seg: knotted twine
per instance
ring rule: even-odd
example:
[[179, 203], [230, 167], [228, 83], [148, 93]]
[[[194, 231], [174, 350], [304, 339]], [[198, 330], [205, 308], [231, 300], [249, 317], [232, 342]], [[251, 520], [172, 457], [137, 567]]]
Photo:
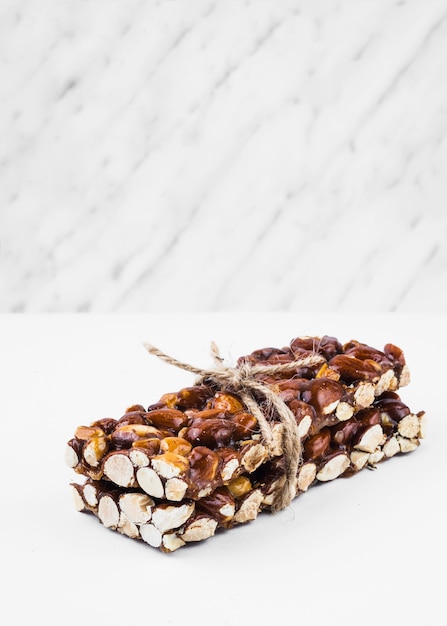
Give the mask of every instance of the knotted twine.
[[180, 361], [148, 343], [143, 344], [149, 353], [176, 367], [199, 375], [196, 384], [203, 384], [205, 380], [212, 381], [220, 390], [236, 393], [258, 422], [263, 440], [270, 451], [277, 447], [270, 422], [266, 417], [255, 394], [266, 400], [268, 404], [274, 408], [283, 427], [281, 439], [281, 447], [285, 465], [285, 472], [283, 481], [276, 494], [271, 508], [274, 513], [287, 507], [297, 494], [297, 473], [302, 461], [302, 445], [295, 416], [287, 405], [279, 396], [270, 385], [257, 379], [256, 375], [265, 374], [275, 375], [279, 373], [296, 372], [297, 367], [303, 367], [317, 365], [325, 361], [322, 357], [316, 354], [309, 355], [284, 364], [268, 365], [253, 365], [244, 359], [237, 367], [224, 366], [218, 349], [214, 341], [211, 345], [211, 353], [216, 365], [216, 369], [203, 369]]

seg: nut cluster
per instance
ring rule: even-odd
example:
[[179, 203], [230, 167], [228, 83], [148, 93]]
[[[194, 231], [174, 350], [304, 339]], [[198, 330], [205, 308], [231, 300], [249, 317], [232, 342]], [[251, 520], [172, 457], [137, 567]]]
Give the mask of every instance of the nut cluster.
[[[275, 496], [284, 485], [287, 459], [284, 454], [284, 426], [265, 397], [256, 398], [258, 405], [269, 421], [273, 442], [266, 443], [257, 419], [244, 403], [240, 395], [204, 379], [200, 384], [163, 395], [157, 403], [149, 406], [133, 405], [118, 419], [104, 418], [78, 428], [67, 446], [66, 459], [68, 465], [88, 480], [82, 485], [72, 484], [77, 509], [93, 512], [105, 526], [146, 542], [170, 553], [187, 543], [208, 538], [218, 530], [253, 520], [261, 510], [273, 510]], [[297, 471], [296, 495], [305, 492], [311, 485], [350, 475], [390, 457], [416, 449], [423, 434], [423, 412], [412, 413], [396, 392], [410, 381], [403, 351], [389, 343], [381, 351], [355, 341], [342, 345], [335, 337], [299, 337], [283, 349], [265, 348], [240, 358], [238, 364], [264, 365], [291, 364], [288, 369], [256, 374], [257, 379], [272, 390], [287, 406], [295, 418], [302, 447], [301, 462]], [[320, 355], [313, 366], [292, 366], [308, 355]]]

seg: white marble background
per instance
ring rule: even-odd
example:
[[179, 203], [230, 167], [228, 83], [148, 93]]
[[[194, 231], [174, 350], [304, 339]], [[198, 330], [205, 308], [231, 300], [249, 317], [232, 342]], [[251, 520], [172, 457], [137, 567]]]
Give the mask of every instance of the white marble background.
[[0, 310], [4, 312], [90, 311], [94, 312], [233, 311], [355, 311], [447, 312], [447, 0], [306, 0], [223, 1], [211, 0], [2, 0], [0, 12]]

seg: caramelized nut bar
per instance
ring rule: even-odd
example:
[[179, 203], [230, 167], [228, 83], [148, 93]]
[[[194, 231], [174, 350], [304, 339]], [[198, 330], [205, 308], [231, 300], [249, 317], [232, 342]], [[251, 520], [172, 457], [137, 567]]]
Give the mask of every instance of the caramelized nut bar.
[[199, 501], [186, 500], [180, 503], [157, 502], [141, 491], [113, 488], [109, 482], [87, 479], [83, 485], [71, 483], [75, 506], [78, 511], [92, 512], [104, 526], [135, 539], [141, 539], [153, 547], [158, 548], [164, 552], [172, 552], [189, 543], [205, 540], [213, 536], [218, 528], [228, 529], [240, 524], [254, 520], [262, 509], [265, 496], [261, 487], [253, 487], [249, 480], [236, 479], [233, 485], [220, 487]]
[[[284, 477], [284, 458], [278, 457], [260, 465], [253, 473], [241, 474], [233, 478], [224, 486], [219, 486], [196, 501], [187, 498], [175, 503], [163, 501], [164, 496], [152, 497], [140, 489], [115, 488], [109, 481], [87, 480], [84, 485], [72, 484], [76, 509], [92, 511], [106, 527], [114, 529], [133, 538], [139, 538], [165, 552], [171, 552], [191, 542], [200, 541], [213, 536], [218, 528], [228, 528], [254, 520], [260, 511], [270, 509], [276, 492]], [[352, 475], [366, 467], [375, 467], [377, 463], [398, 454], [415, 450], [424, 434], [424, 412], [412, 413], [395, 392], [385, 392], [375, 400], [373, 406], [363, 410], [346, 422], [324, 429], [308, 437], [304, 445], [303, 461], [298, 472], [298, 496], [310, 487], [319, 482], [327, 482], [339, 477]]]
[[249, 355], [239, 359], [238, 364], [247, 361], [254, 365], [264, 365], [285, 364], [316, 353], [324, 359], [324, 363], [311, 367], [299, 367], [293, 376], [284, 372], [260, 377], [265, 382], [277, 387], [281, 397], [298, 419], [302, 410], [302, 402], [309, 403], [314, 410], [314, 431], [317, 431], [321, 422], [327, 421], [334, 423], [347, 420], [358, 411], [371, 405], [376, 397], [387, 391], [394, 391], [410, 383], [410, 375], [402, 350], [392, 344], [386, 344], [383, 351], [378, 350], [367, 345], [353, 340], [343, 345], [334, 337], [325, 336], [321, 337], [300, 337], [293, 340], [288, 347], [280, 348], [267, 348], [255, 351]]
[[[73, 495], [76, 508], [80, 511], [89, 511], [95, 514], [104, 526], [136, 539], [143, 539], [152, 546], [167, 552], [173, 551], [187, 543], [179, 538], [172, 532], [181, 528], [183, 532], [198, 516], [195, 512], [195, 504], [191, 499], [178, 504], [162, 503], [156, 504], [153, 499], [143, 492], [115, 488], [105, 481], [95, 481], [88, 479], [83, 486], [72, 482]], [[213, 520], [212, 524], [208, 523], [209, 536], [214, 533], [217, 523]]]
[[[299, 337], [292, 340], [289, 346], [280, 349], [276, 348], [266, 348], [254, 351], [249, 355], [239, 358], [238, 362], [247, 361], [253, 364], [263, 364], [267, 365], [285, 363], [290, 363], [303, 357], [316, 354], [322, 357], [325, 362], [311, 367], [297, 368], [297, 377], [310, 379], [321, 376], [327, 377], [347, 385], [359, 382], [370, 382], [379, 387], [376, 396], [387, 390], [394, 390], [399, 386], [404, 386], [409, 383], [409, 374], [404, 355], [401, 349], [390, 343], [386, 344], [383, 351], [377, 349], [355, 340], [350, 341], [342, 345], [336, 338], [328, 336], [320, 337]], [[273, 378], [285, 378], [288, 374], [279, 373]], [[395, 380], [386, 382], [394, 376]]]
[[[101, 420], [88, 427], [82, 426], [78, 428], [73, 439], [68, 442], [66, 458], [66, 463], [78, 473], [96, 480], [105, 479], [121, 487], [139, 487], [150, 496], [179, 502], [185, 498], [198, 499], [241, 474], [254, 472], [268, 457], [267, 448], [261, 443], [256, 421], [253, 416], [242, 411], [237, 414], [213, 409], [198, 412], [190, 416], [173, 409], [157, 409], [150, 412], [131, 410], [116, 422], [112, 420]], [[162, 415], [177, 419], [178, 423], [170, 430], [158, 428], [152, 425]]]
[[[333, 426], [324, 428], [319, 432], [310, 436], [304, 441], [302, 463], [298, 472], [298, 494], [304, 492], [315, 482], [326, 482], [341, 476], [351, 475], [366, 467], [375, 467], [380, 461], [390, 458], [399, 453], [405, 453], [415, 450], [424, 436], [425, 426], [425, 412], [412, 413], [395, 392], [385, 392], [375, 400], [372, 406], [359, 412], [349, 420]], [[284, 458], [278, 457], [263, 466], [250, 477], [254, 486], [261, 487], [264, 493], [272, 494], [283, 474], [282, 466]]]
[[[197, 500], [240, 475], [253, 472], [263, 463], [280, 454], [282, 425], [275, 422], [275, 414], [271, 415], [272, 433], [277, 446], [268, 449], [263, 445], [257, 420], [246, 408], [237, 394], [215, 389], [213, 385], [201, 384], [163, 395], [159, 402], [146, 409], [141, 405], [130, 406], [119, 420], [107, 418], [93, 422], [90, 426], [80, 426], [68, 444], [66, 461], [78, 473], [96, 480], [106, 479], [120, 487], [139, 487], [151, 496], [179, 502], [184, 498]], [[335, 338], [299, 338], [292, 341], [289, 347], [281, 349], [270, 348], [257, 351], [238, 360], [264, 364], [289, 363], [308, 354], [317, 353], [325, 361], [314, 367], [298, 368], [294, 372], [272, 376], [257, 375], [276, 391], [295, 416], [301, 438], [305, 439], [338, 424], [348, 423], [352, 417], [374, 404], [376, 396], [408, 382], [409, 378], [402, 351], [391, 344], [386, 345], [383, 352], [354, 341], [342, 346]]]

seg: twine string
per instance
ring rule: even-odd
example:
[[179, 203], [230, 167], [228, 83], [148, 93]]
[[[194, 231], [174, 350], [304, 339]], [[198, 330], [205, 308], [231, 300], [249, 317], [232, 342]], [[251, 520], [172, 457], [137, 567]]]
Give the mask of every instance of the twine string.
[[285, 473], [283, 483], [276, 493], [272, 506], [272, 511], [279, 511], [287, 507], [296, 495], [298, 470], [302, 461], [302, 444], [294, 414], [287, 405], [269, 385], [256, 378], [259, 374], [268, 374], [273, 375], [286, 372], [295, 372], [298, 367], [303, 367], [317, 365], [324, 362], [323, 358], [316, 354], [309, 355], [284, 364], [266, 365], [253, 365], [246, 361], [235, 367], [224, 366], [217, 345], [213, 342], [211, 346], [211, 353], [216, 367], [212, 369], [199, 368], [170, 356], [151, 344], [143, 344], [149, 353], [164, 361], [168, 364], [195, 374], [199, 377], [195, 384], [201, 384], [206, 380], [210, 380], [223, 390], [231, 391], [237, 393], [251, 414], [257, 419], [263, 440], [271, 451], [275, 445], [271, 425], [263, 411], [256, 395], [267, 400], [268, 405], [273, 407], [283, 427], [281, 442], [281, 447], [285, 465]]

